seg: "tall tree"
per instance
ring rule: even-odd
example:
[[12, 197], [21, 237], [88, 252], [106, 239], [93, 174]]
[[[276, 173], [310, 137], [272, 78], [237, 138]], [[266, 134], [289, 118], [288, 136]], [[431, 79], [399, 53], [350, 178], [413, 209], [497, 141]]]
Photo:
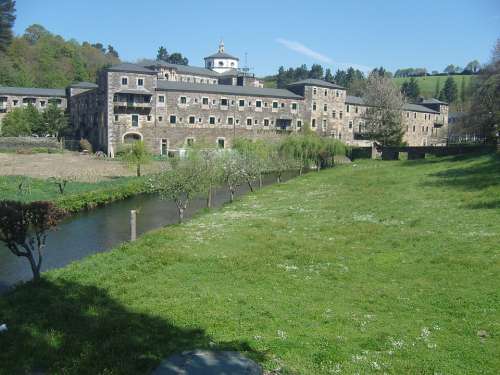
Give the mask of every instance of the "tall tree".
[[13, 36], [12, 29], [14, 23], [16, 18], [15, 13], [15, 1], [11, 0], [0, 0], [0, 51], [5, 51], [11, 42]]
[[478, 60], [473, 60], [467, 64], [464, 70], [471, 73], [476, 73], [478, 72], [480, 68], [480, 64]]
[[443, 88], [441, 91], [440, 95], [440, 99], [449, 103], [452, 103], [456, 101], [458, 97], [458, 89], [455, 80], [450, 75], [446, 80]]
[[168, 60], [168, 56], [169, 56], [167, 51], [165, 47], [164, 46], [160, 46], [157, 53], [157, 60], [161, 60], [167, 62]]
[[433, 98], [438, 98], [440, 94], [440, 78], [437, 78], [436, 81], [436, 83], [433, 96], [435, 97]]
[[445, 67], [444, 72], [448, 74], [452, 74], [456, 72], [456, 66], [453, 64], [449, 64], [449, 65]]
[[107, 53], [113, 56], [118, 59], [119, 58], [119, 54], [118, 53], [114, 48], [112, 45], [108, 45], [107, 49]]
[[414, 77], [411, 77], [409, 81], [405, 81], [402, 86], [401, 88], [401, 92], [411, 101], [415, 102], [419, 97], [420, 93], [420, 89], [418, 83]]
[[333, 74], [331, 73], [331, 69], [329, 68], [327, 68], [325, 72], [325, 75], [324, 80], [328, 82], [333, 82], [334, 80]]
[[189, 62], [187, 58], [182, 56], [182, 55], [183, 54], [175, 52], [177, 53], [172, 53], [168, 58], [168, 62], [173, 64], [184, 65], [188, 65]]
[[366, 120], [365, 127], [367, 134], [370, 138], [379, 142], [383, 145], [397, 145], [401, 144], [404, 132], [403, 128], [401, 111], [404, 104], [404, 97], [398, 89], [389, 78], [376, 75], [371, 75], [368, 79], [364, 99], [368, 107], [365, 116]]
[[460, 101], [463, 106], [466, 100], [466, 89], [465, 78], [463, 75], [461, 80], [460, 97]]
[[309, 78], [318, 79], [322, 79], [324, 74], [323, 73], [323, 69], [321, 65], [317, 64], [313, 64], [311, 67], [310, 73], [309, 74]]

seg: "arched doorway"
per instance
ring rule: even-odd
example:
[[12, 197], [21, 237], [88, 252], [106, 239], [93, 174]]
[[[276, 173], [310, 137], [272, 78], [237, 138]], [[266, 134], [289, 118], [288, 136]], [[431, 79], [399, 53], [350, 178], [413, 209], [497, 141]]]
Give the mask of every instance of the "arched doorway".
[[139, 133], [125, 133], [123, 137], [123, 143], [129, 144], [132, 143], [143, 140], [142, 139], [142, 135]]

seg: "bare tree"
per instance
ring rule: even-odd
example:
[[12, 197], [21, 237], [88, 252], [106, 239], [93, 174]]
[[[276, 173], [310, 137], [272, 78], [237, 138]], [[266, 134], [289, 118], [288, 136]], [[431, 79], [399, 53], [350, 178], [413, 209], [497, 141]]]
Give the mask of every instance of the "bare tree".
[[59, 209], [51, 202], [39, 202], [25, 203], [14, 201], [0, 201], [0, 239], [14, 255], [27, 258], [30, 264], [33, 273], [33, 277], [35, 281], [39, 280], [47, 234], [48, 231], [55, 228], [64, 215], [63, 211]]
[[366, 120], [365, 125], [367, 134], [371, 139], [376, 140], [383, 145], [400, 145], [404, 135], [402, 114], [402, 110], [404, 103], [404, 97], [398, 89], [389, 78], [376, 75], [370, 75], [367, 82], [365, 94], [363, 98], [368, 108], [366, 112]]

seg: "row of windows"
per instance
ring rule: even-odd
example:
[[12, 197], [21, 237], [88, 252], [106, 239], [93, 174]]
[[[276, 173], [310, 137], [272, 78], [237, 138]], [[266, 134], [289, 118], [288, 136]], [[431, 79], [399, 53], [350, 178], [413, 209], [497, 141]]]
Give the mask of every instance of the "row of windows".
[[[255, 106], [255, 108], [267, 108], [269, 105], [269, 103], [261, 100], [257, 100], [254, 102], [243, 99], [239, 99], [237, 105], [241, 108], [246, 107], [250, 107]], [[222, 106], [232, 106], [236, 105], [236, 101], [225, 98], [220, 98], [218, 103]], [[285, 102], [272, 101], [270, 104], [273, 109], [283, 108], [287, 107]], [[184, 96], [180, 96], [178, 99], [178, 103], [182, 105], [187, 105], [188, 101], [188, 97]], [[201, 97], [201, 105], [207, 106], [211, 103], [208, 97]], [[294, 111], [298, 110], [298, 103], [292, 102], [289, 107]], [[158, 103], [165, 103], [165, 95], [158, 95]], [[212, 99], [212, 104], [214, 105], [218, 104], [216, 99]], [[194, 103], [197, 104], [199, 103], [199, 98], [194, 98]]]
[[[187, 124], [199, 124], [203, 123], [203, 118], [190, 115], [187, 119]], [[176, 115], [170, 115], [167, 121], [171, 124], [183, 123], [183, 118]], [[240, 119], [231, 116], [226, 118], [226, 125], [240, 125]], [[254, 119], [250, 117], [247, 117], [244, 122], [246, 126], [260, 125], [259, 119]], [[208, 124], [213, 125], [217, 124], [221, 124], [221, 117], [217, 118], [214, 116], [208, 116]], [[276, 123], [274, 119], [263, 118], [262, 125], [265, 127], [272, 126]], [[132, 127], [139, 127], [139, 121], [138, 115], [131, 115], [132, 123]], [[296, 124], [297, 128], [302, 128], [302, 120], [296, 120]], [[114, 121], [117, 122], [120, 120], [120, 115], [114, 115]], [[146, 119], [149, 123], [153, 120], [151, 115], [147, 115]], [[158, 116], [158, 122], [163, 122], [164, 120], [163, 116]]]
[[[121, 85], [124, 86], [128, 86], [129, 78], [129, 77], [124, 76], [122, 77], [121, 78]], [[142, 78], [137, 78], [136, 83], [138, 87], [143, 87], [144, 85], [144, 79]]]
[[[341, 95], [341, 90], [333, 90], [323, 89], [323, 93], [325, 97], [329, 95], [327, 94], [330, 92], [336, 96], [336, 97], [340, 97]], [[317, 95], [318, 93], [318, 89], [317, 87], [313, 87], [313, 95]]]
[[[432, 114], [425, 114], [424, 112], [424, 120], [431, 120], [432, 118]], [[416, 119], [417, 117], [417, 112], [413, 112], [413, 118]], [[406, 117], [409, 118], [410, 118], [410, 116], [411, 112], [406, 112]]]
[[[59, 107], [62, 103], [62, 99], [54, 98], [52, 99], [44, 100], [40, 100], [38, 101], [39, 105], [41, 108], [45, 108], [48, 104], [55, 104]], [[25, 98], [21, 100], [24, 107], [30, 104], [32, 105], [36, 105], [38, 99], [34, 98]], [[12, 106], [16, 107], [20, 105], [20, 101], [17, 99], [13, 99], [12, 102]], [[0, 100], [0, 106], [6, 106], [7, 104], [7, 99], [5, 96], [4, 100]]]

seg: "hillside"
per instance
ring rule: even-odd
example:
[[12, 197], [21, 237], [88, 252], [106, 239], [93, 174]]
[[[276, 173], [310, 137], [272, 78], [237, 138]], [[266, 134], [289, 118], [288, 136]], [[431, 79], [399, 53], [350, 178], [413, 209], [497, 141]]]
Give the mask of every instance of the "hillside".
[[490, 155], [411, 161], [363, 161], [314, 173], [263, 189], [216, 210], [199, 215], [187, 223], [154, 231], [133, 242], [44, 274], [44, 281], [37, 287], [29, 283], [0, 298], [0, 319], [9, 324], [9, 332], [0, 335], [0, 374], [42, 373], [59, 374], [147, 374], [170, 354], [198, 348], [241, 351], [263, 364], [266, 370], [282, 369], [279, 374], [489, 374], [497, 374], [500, 367], [500, 337], [498, 333], [500, 236], [500, 158]]
[[[448, 76], [424, 76], [420, 77], [415, 77], [420, 89], [420, 95], [427, 98], [435, 97], [436, 85], [439, 81], [439, 89], [442, 89], [446, 80]], [[454, 75], [452, 76], [455, 81], [457, 85], [458, 91], [458, 97], [460, 98], [462, 87], [462, 80], [465, 80], [466, 96], [467, 98], [467, 90], [470, 86], [471, 81], [474, 76], [472, 75]], [[404, 82], [411, 78], [393, 78], [394, 81], [400, 88]]]

